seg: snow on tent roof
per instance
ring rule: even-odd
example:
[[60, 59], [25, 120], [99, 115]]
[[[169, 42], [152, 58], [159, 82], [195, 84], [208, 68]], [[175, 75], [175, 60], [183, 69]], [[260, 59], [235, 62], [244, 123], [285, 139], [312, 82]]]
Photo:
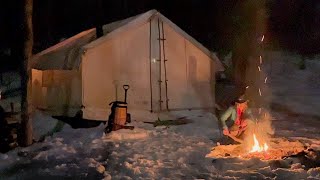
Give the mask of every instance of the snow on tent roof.
[[198, 48], [209, 57], [214, 60], [217, 66], [216, 71], [223, 71], [224, 69], [220, 61], [215, 54], [211, 52], [201, 44], [185, 32], [175, 24], [156, 10], [151, 10], [141, 14], [137, 15], [129, 18], [111, 23], [103, 26], [104, 35], [100, 38], [96, 39], [96, 32], [95, 28], [80, 33], [57, 44], [33, 56], [31, 63], [30, 63], [32, 68], [41, 70], [54, 69], [62, 69], [66, 70], [75, 69], [79, 68], [82, 51], [92, 48], [107, 40], [121, 32], [126, 31], [132, 28], [149, 22], [149, 20], [155, 18], [159, 18], [173, 28], [176, 32], [180, 34]]

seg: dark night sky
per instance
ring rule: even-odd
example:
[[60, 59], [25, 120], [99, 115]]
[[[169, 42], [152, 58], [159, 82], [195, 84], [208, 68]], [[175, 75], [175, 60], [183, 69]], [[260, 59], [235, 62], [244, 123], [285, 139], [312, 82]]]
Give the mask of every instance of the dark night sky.
[[[34, 53], [38, 52], [56, 43], [62, 38], [66, 38], [85, 30], [93, 27], [98, 23], [105, 24], [117, 20], [129, 17], [146, 11], [152, 9], [157, 9], [192, 36], [209, 48], [219, 49], [221, 48], [230, 47], [230, 41], [234, 30], [232, 26], [232, 13], [237, 7], [237, 3], [246, 1], [232, 0], [168, 0], [34, 0], [34, 15], [33, 19], [34, 27]], [[266, 8], [269, 18], [265, 23], [267, 27], [267, 34], [272, 41], [278, 41], [283, 48], [293, 49], [298, 49], [304, 47], [320, 53], [320, 1], [316, 0], [310, 0], [306, 1], [302, 0], [267, 0], [268, 3]], [[14, 44], [15, 30], [19, 24], [15, 21], [19, 11], [16, 7], [16, 3], [20, 0], [6, 0], [0, 7], [0, 49], [9, 48], [13, 47]]]
[[[154, 0], [141, 0], [137, 1], [123, 0], [112, 0], [106, 1], [102, 0], [100, 6], [94, 0], [81, 0], [82, 3], [78, 3], [80, 0], [67, 0], [69, 1], [57, 0], [53, 1], [47, 0], [35, 0], [34, 15], [34, 24], [35, 40], [41, 42], [43, 37], [47, 38], [46, 42], [53, 42], [60, 38], [71, 36], [83, 30], [94, 27], [97, 21], [103, 24], [109, 23], [113, 21], [129, 17], [153, 9], [157, 9], [166, 16], [185, 30], [197, 38], [202, 40], [206, 45], [205, 39], [207, 35], [214, 16], [210, 11], [215, 9], [215, 6], [209, 1], [202, 1], [188, 0], [187, 3], [181, 3], [181, 1], [173, 0], [168, 1], [164, 0], [160, 3]], [[101, 11], [101, 18], [99, 19], [97, 11]], [[200, 17], [202, 20], [199, 21]]]

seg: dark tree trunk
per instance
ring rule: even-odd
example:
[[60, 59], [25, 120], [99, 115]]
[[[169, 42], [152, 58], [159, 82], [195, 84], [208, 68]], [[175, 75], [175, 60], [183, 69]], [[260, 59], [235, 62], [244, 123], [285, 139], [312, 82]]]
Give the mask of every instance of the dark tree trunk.
[[21, 52], [20, 74], [21, 78], [21, 87], [22, 91], [21, 96], [21, 128], [22, 128], [20, 140], [21, 146], [28, 146], [32, 144], [33, 137], [32, 132], [32, 125], [30, 116], [31, 110], [28, 104], [28, 86], [30, 78], [31, 71], [29, 67], [29, 61], [32, 54], [33, 44], [33, 39], [32, 20], [33, 4], [33, 0], [23, 0], [23, 11], [21, 19], [22, 21], [21, 48], [19, 52]]
[[244, 93], [245, 91], [246, 83], [245, 85], [247, 67], [248, 61], [249, 56], [243, 53], [245, 52], [240, 49], [242, 48], [235, 48], [233, 52], [232, 58], [233, 70], [233, 77], [236, 88], [237, 96], [238, 96]]
[[[245, 93], [247, 84], [248, 76], [246, 77], [249, 64], [249, 58], [253, 58], [258, 60], [259, 55], [258, 52], [258, 37], [261, 36], [264, 31], [265, 22], [264, 7], [264, 0], [255, 1], [257, 0], [247, 0], [245, 1], [238, 1], [234, 9], [233, 23], [234, 35], [234, 42], [232, 52], [233, 76], [234, 82], [236, 86], [236, 90], [239, 95]], [[253, 77], [249, 77], [251, 79]]]
[[246, 33], [240, 32], [242, 33], [237, 34], [236, 41], [232, 50], [233, 79], [236, 86], [236, 93], [238, 96], [244, 94], [247, 86], [246, 81], [247, 77], [246, 76], [248, 65], [248, 61], [253, 52], [252, 43], [252, 37], [248, 34], [250, 33]]

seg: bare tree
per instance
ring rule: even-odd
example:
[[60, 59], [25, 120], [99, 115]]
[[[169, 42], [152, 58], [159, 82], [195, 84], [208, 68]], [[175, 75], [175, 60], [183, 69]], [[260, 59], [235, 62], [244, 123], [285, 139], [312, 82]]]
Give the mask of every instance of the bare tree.
[[248, 66], [248, 61], [249, 57], [253, 57], [257, 58], [258, 46], [258, 37], [261, 36], [265, 29], [266, 21], [266, 16], [264, 11], [265, 5], [265, 0], [247, 0], [245, 1], [238, 1], [235, 7], [234, 14], [233, 18], [234, 40], [232, 51], [233, 77], [236, 87], [237, 93], [244, 94], [246, 87], [246, 73]]
[[21, 82], [21, 87], [22, 91], [21, 96], [21, 124], [22, 130], [20, 140], [22, 141], [20, 142], [22, 146], [27, 146], [32, 144], [33, 137], [32, 132], [32, 123], [30, 117], [31, 110], [28, 104], [28, 85], [30, 77], [31, 71], [29, 67], [29, 61], [32, 55], [33, 43], [32, 13], [33, 11], [33, 0], [23, 0], [23, 11], [21, 19], [22, 21], [22, 30], [21, 35], [22, 39], [21, 58], [20, 68]]

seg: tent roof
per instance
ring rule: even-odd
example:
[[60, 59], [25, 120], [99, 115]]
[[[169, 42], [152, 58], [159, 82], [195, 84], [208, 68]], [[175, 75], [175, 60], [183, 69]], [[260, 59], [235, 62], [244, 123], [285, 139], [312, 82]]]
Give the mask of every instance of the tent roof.
[[[30, 66], [35, 69], [44, 70], [66, 70], [77, 69], [80, 64], [80, 60], [84, 46], [89, 43], [97, 39], [96, 36], [96, 30], [97, 29], [94, 28], [84, 31], [61, 42], [41, 52], [34, 55], [31, 60]], [[113, 22], [109, 24], [103, 26], [103, 31], [104, 35], [105, 35], [132, 20], [138, 16], [134, 16], [123, 20]]]
[[201, 44], [185, 32], [171, 21], [156, 10], [151, 10], [141, 14], [137, 15], [126, 19], [114, 22], [103, 26], [104, 36], [96, 39], [96, 32], [95, 28], [82, 32], [55, 45], [33, 56], [30, 64], [32, 68], [37, 69], [43, 70], [54, 69], [59, 69], [68, 70], [75, 69], [79, 68], [82, 52], [94, 47], [122, 32], [149, 22], [150, 19], [157, 18], [161, 20], [166, 23], [178, 33], [180, 34], [198, 48], [209, 57], [214, 60], [217, 66], [216, 71], [223, 71], [224, 69], [220, 61], [215, 54], [211, 52]]
[[74, 69], [76, 65], [79, 61], [76, 60], [80, 58], [80, 56], [81, 48], [86, 44], [96, 39], [95, 30], [96, 29], [89, 29], [78, 34], [59, 43], [33, 56], [30, 63], [31, 68], [42, 70], [49, 70], [53, 69], [57, 70], [62, 69], [68, 70], [69, 69]]

